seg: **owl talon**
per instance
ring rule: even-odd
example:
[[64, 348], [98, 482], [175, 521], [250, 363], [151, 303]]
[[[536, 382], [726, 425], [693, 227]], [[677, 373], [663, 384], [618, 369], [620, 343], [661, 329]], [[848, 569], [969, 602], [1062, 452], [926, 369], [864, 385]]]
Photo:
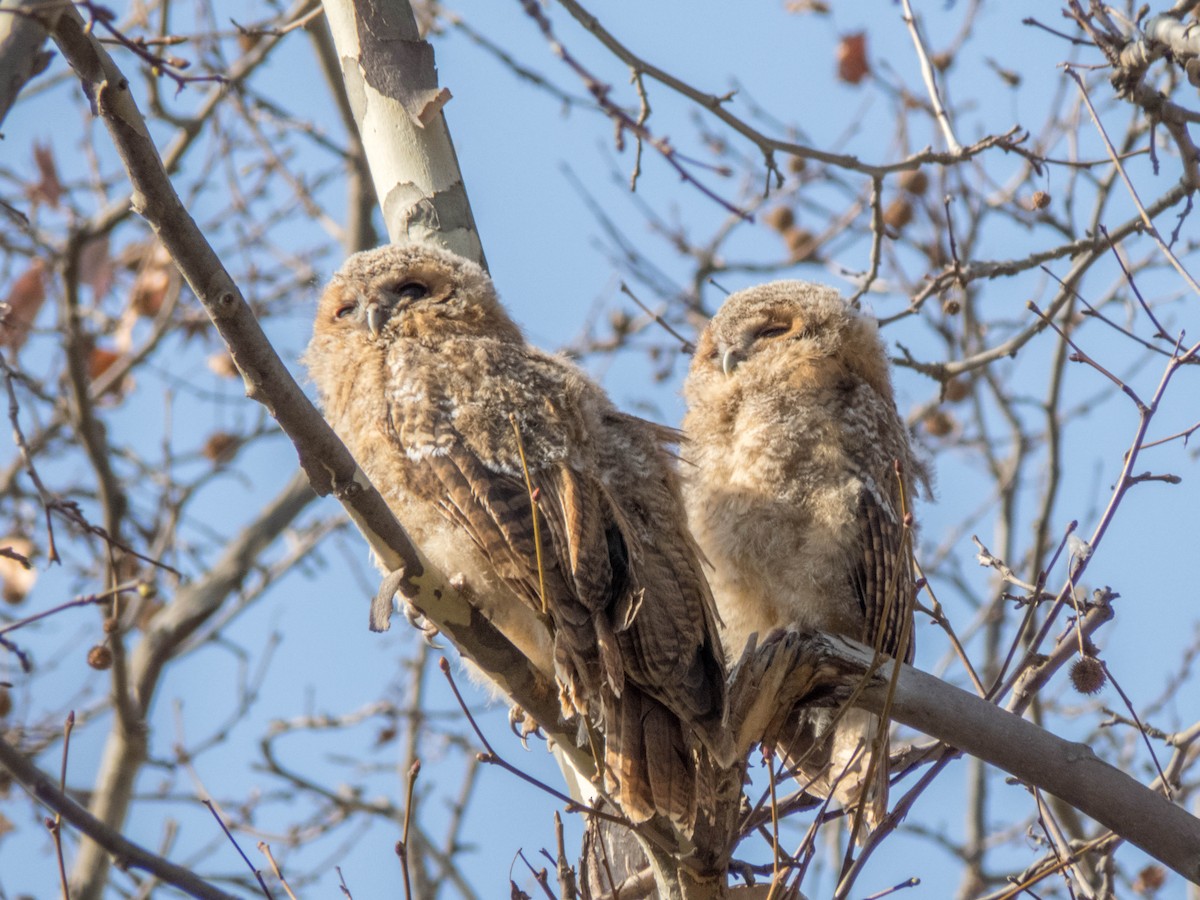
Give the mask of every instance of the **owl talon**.
[[529, 750], [527, 738], [531, 735], [538, 736], [540, 732], [540, 726], [527, 712], [518, 705], [510, 707], [508, 717], [510, 729], [521, 742], [524, 748]]
[[444, 649], [444, 645], [438, 643], [434, 640], [440, 633], [440, 629], [411, 604], [403, 600], [403, 609], [406, 618], [411, 625], [421, 631], [423, 639], [429, 648], [440, 651]]
[[444, 646], [436, 642], [435, 638], [440, 634], [440, 629], [431, 621], [414, 605], [402, 594], [398, 594], [401, 610], [409, 624], [421, 632], [424, 641], [431, 649], [442, 650]]

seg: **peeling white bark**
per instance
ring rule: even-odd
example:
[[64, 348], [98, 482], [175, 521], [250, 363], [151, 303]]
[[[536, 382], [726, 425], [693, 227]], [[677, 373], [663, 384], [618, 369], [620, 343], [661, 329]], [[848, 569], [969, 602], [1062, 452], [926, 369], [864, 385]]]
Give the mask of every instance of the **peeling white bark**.
[[351, 0], [327, 0], [323, 3], [337, 50], [351, 108], [357, 123], [390, 239], [395, 242], [410, 240], [431, 241], [486, 266], [484, 254], [442, 109], [452, 94], [438, 85], [432, 47], [421, 38], [411, 7], [406, 3], [355, 3]]
[[0, 0], [0, 122], [2, 122], [23, 86], [44, 68], [52, 54], [45, 46], [48, 35], [46, 22], [52, 25], [62, 10], [62, 4], [55, 0]]

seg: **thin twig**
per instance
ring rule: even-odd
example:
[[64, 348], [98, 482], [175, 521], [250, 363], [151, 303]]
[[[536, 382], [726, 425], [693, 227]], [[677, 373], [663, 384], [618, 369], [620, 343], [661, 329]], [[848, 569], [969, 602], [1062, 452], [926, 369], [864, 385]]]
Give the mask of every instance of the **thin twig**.
[[[751, 219], [750, 215], [722, 197], [696, 178], [688, 168], [688, 164], [708, 168], [714, 168], [682, 156], [667, 139], [655, 135], [642, 123], [630, 115], [609, 97], [609, 87], [591, 74], [556, 38], [549, 21], [535, 0], [519, 0], [526, 13], [538, 26], [554, 54], [570, 67], [583, 82], [596, 101], [613, 120], [617, 129], [618, 141], [625, 130], [655, 148], [666, 162], [688, 183], [729, 212], [747, 220]], [[716, 169], [719, 174], [724, 174], [724, 170]]]
[[1170, 781], [1166, 776], [1160, 764], [1146, 729], [1136, 711], [1130, 699], [1113, 675], [1106, 662], [1099, 660], [1100, 664], [1103, 668], [1105, 674], [1123, 701], [1149, 753], [1157, 773], [1164, 794], [1168, 800], [1174, 800], [1174, 794]]
[[518, 855], [521, 860], [526, 866], [548, 899], [549, 900], [558, 900], [550, 889], [548, 878], [548, 872], [545, 868], [535, 869], [525, 856], [523, 850], [518, 850]]
[[494, 764], [565, 803], [569, 812], [579, 812], [594, 815], [612, 822], [632, 827], [630, 822], [626, 819], [583, 804], [528, 774], [505, 760], [496, 753], [484, 735], [466, 704], [451, 673], [449, 661], [442, 656], [439, 660], [439, 666], [447, 680], [460, 707], [477, 737], [486, 750], [476, 756], [480, 762]]
[[288, 897], [292, 900], [298, 900], [295, 896], [275, 859], [267, 842], [263, 841], [259, 841], [256, 848], [266, 856], [274, 874], [280, 881]]
[[215, 803], [210, 799], [204, 799], [203, 803], [210, 811], [224, 833], [255, 877], [263, 893], [268, 899], [272, 900], [272, 895], [267, 886], [260, 870], [256, 868], [242, 849], [224, 822], [216, 807]]
[[0, 368], [3, 372], [9, 401], [8, 414], [13, 433], [14, 442], [19, 450], [26, 471], [37, 492], [44, 512], [47, 534], [47, 559], [52, 564], [61, 562], [56, 545], [51, 511], [55, 504], [55, 500], [42, 481], [33, 462], [33, 456], [20, 424], [19, 417], [20, 408], [13, 382], [17, 375], [0, 353]]
[[954, 134], [948, 114], [942, 102], [937, 84], [934, 70], [925, 47], [909, 0], [902, 0], [904, 13], [903, 18], [914, 44], [920, 65], [922, 76], [926, 86], [938, 125], [941, 129], [949, 151], [954, 154], [962, 154], [962, 148]]
[[694, 344], [678, 332], [658, 314], [654, 312], [634, 294], [623, 280], [619, 286], [620, 291], [625, 294], [657, 324], [664, 329], [667, 333], [680, 342], [682, 351], [690, 355], [696, 350]]
[[54, 779], [36, 767], [22, 750], [0, 736], [0, 763], [31, 796], [51, 810], [62, 815], [63, 819], [115, 857], [121, 859], [128, 868], [145, 871], [191, 896], [207, 900], [238, 900], [205, 882], [188, 869], [174, 864], [134, 843], [95, 817], [57, 786]]
[[1067, 343], [1076, 352], [1070, 357], [1071, 361], [1086, 363], [1105, 377], [1131, 399], [1140, 410], [1144, 410], [1145, 406], [1138, 395], [1127, 384], [1096, 361], [1079, 347], [1052, 319], [1045, 315], [1035, 303], [1028, 301], [1025, 307], [1039, 317]]
[[406, 900], [411, 900], [412, 894], [408, 861], [408, 852], [410, 836], [411, 815], [414, 803], [415, 785], [420, 772], [421, 766], [419, 759], [415, 759], [407, 771], [405, 807], [401, 841], [396, 846], [396, 850], [401, 862], [402, 874]]
[[[50, 828], [54, 841], [63, 900], [70, 900], [69, 886], [62, 843], [61, 829], [62, 825], [62, 812], [56, 811]], [[73, 710], [68, 713], [64, 726], [62, 756], [59, 787], [62, 792], [66, 793], [66, 777], [70, 740], [75, 722], [75, 714]]]
[[1099, 230], [1110, 243], [1114, 258], [1120, 268], [1136, 299], [1156, 329], [1155, 337], [1171, 341], [1171, 337], [1156, 317], [1137, 286], [1135, 278], [1126, 265], [1116, 244], [1112, 243], [1105, 225], [1100, 225]]
[[1194, 292], [1200, 295], [1200, 286], [1184, 267], [1163, 239], [1141, 200], [1126, 170], [1108, 136], [1090, 99], [1082, 79], [1075, 70], [1067, 66], [1066, 73], [1077, 83], [1086, 106], [1114, 165], [1122, 178], [1144, 224], [1147, 232], [1158, 245], [1162, 253]]
[[531, 507], [531, 514], [535, 548], [535, 556], [538, 575], [539, 597], [542, 615], [546, 615], [548, 612], [544, 573], [543, 556], [539, 517], [539, 492], [534, 488], [528, 467], [522, 438], [516, 415], [511, 413], [509, 417], [513, 429], [519, 457]]

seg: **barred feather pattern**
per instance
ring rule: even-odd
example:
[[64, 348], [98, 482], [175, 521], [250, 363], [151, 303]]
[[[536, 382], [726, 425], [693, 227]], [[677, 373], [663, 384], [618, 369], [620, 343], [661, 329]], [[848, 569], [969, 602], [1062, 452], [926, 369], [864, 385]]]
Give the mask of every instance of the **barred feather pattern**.
[[660, 813], [689, 833], [699, 816], [694, 758], [701, 747], [725, 754], [725, 672], [712, 600], [694, 543], [687, 529], [677, 477], [662, 442], [667, 431], [620, 412], [574, 364], [531, 347], [500, 305], [489, 277], [477, 265], [432, 246], [396, 245], [352, 256], [335, 276], [319, 302], [312, 340], [304, 358], [329, 421], [430, 560], [449, 574], [461, 574], [486, 615], [537, 665], [548, 666], [559, 685], [563, 716], [581, 717], [601, 729], [605, 739], [604, 778], [607, 790], [630, 820], [642, 821]]
[[[916, 487], [928, 479], [896, 411], [887, 360], [875, 326], [831, 289], [803, 282], [774, 282], [731, 295], [701, 335], [684, 390], [688, 405], [681, 448], [689, 522], [712, 568], [710, 579], [723, 625], [723, 641], [728, 658], [736, 660], [752, 633], [762, 638], [777, 628], [819, 629], [846, 635], [903, 661], [912, 660], [914, 583], [911, 512]], [[794, 734], [782, 737], [780, 748], [812, 791], [861, 808], [868, 828], [879, 820], [887, 809], [886, 740], [871, 784], [863, 783], [880, 724], [875, 716], [850, 708], [835, 722], [830, 710], [797, 710]]]

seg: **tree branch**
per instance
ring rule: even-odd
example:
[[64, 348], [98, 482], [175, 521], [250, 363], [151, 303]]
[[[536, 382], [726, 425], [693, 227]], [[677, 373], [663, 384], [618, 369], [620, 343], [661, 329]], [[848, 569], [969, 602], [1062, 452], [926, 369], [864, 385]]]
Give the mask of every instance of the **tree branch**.
[[116, 859], [121, 867], [142, 870], [194, 897], [210, 900], [236, 900], [233, 896], [217, 889], [201, 879], [189, 870], [171, 863], [123, 837], [120, 833], [94, 816], [54, 785], [54, 778], [38, 769], [17, 749], [0, 737], [0, 763], [26, 791], [103, 848], [105, 852]]

